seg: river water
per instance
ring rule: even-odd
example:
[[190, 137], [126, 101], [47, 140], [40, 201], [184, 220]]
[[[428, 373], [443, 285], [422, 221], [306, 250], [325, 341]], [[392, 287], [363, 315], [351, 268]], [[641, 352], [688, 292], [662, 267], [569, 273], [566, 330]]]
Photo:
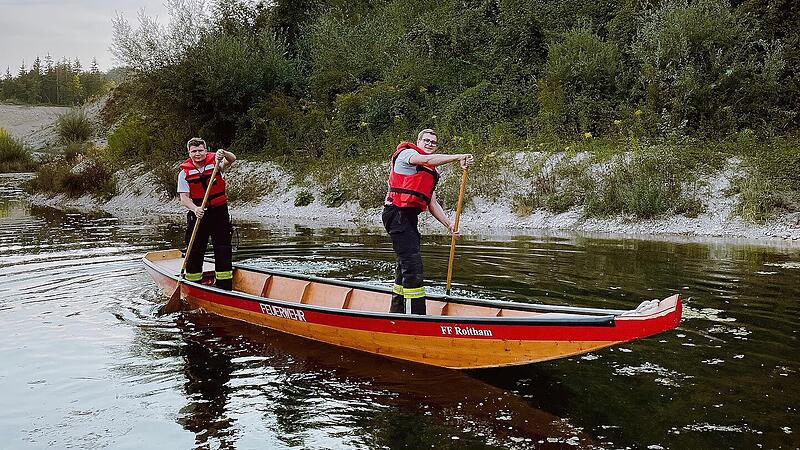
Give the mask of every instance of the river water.
[[[19, 176], [1, 176], [0, 181], [0, 403], [0, 447], [11, 449], [68, 448], [374, 449], [595, 448], [796, 448], [800, 447], [798, 319], [800, 296], [800, 246], [783, 243], [759, 244], [719, 240], [638, 240], [575, 235], [467, 236], [461, 241], [454, 281], [458, 294], [515, 301], [631, 309], [643, 300], [681, 293], [685, 299], [684, 320], [678, 329], [654, 337], [573, 358], [519, 367], [463, 372], [419, 366], [312, 342], [224, 319], [188, 312], [159, 317], [158, 306], [164, 301], [145, 271], [140, 258], [149, 250], [179, 247], [184, 233], [180, 219], [138, 218], [126, 219], [28, 206], [21, 195]], [[343, 279], [389, 284], [393, 266], [392, 248], [380, 231], [237, 223], [239, 245], [233, 259], [253, 265]], [[449, 238], [426, 235], [423, 256], [433, 288], [441, 290], [447, 263]]]

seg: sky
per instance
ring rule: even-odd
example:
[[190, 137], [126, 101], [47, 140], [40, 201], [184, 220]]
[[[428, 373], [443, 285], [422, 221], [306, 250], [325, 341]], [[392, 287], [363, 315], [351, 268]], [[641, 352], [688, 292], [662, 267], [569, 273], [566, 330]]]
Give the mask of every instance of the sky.
[[24, 59], [27, 69], [38, 55], [43, 60], [48, 52], [57, 61], [65, 57], [71, 60], [78, 58], [85, 69], [89, 69], [92, 59], [96, 57], [100, 71], [104, 71], [119, 65], [110, 52], [113, 33], [112, 19], [119, 13], [135, 27], [138, 23], [138, 12], [143, 9], [148, 16], [158, 18], [160, 23], [166, 23], [168, 18], [164, 0], [0, 0], [0, 75], [9, 67], [12, 75], [16, 75]]

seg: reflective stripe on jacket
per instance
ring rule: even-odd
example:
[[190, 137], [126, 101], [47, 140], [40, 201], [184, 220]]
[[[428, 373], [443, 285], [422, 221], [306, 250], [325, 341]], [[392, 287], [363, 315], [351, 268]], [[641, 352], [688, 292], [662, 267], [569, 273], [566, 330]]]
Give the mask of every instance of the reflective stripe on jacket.
[[427, 208], [439, 179], [439, 175], [434, 166], [424, 165], [414, 165], [417, 171], [412, 175], [403, 175], [395, 171], [395, 163], [400, 153], [409, 148], [423, 155], [428, 154], [414, 144], [407, 142], [403, 142], [398, 145], [396, 150], [393, 154], [390, 163], [390, 172], [388, 182], [389, 187], [385, 203], [400, 207], [420, 207], [424, 212]]
[[[194, 204], [200, 206], [204, 197], [212, 173], [214, 168], [216, 152], [211, 152], [206, 155], [203, 168], [198, 169], [190, 158], [183, 162], [180, 167], [185, 173], [185, 177], [189, 187], [189, 194]], [[227, 203], [227, 198], [225, 192], [225, 181], [220, 170], [218, 171], [210, 191], [206, 206], [209, 207], [221, 206]]]

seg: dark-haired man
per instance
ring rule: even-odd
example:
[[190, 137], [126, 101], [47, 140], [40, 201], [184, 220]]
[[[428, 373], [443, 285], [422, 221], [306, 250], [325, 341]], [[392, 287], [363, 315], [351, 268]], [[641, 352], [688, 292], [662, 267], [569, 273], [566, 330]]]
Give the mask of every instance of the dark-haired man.
[[[236, 157], [233, 153], [221, 149], [216, 152], [208, 152], [205, 140], [198, 138], [192, 138], [186, 144], [189, 158], [180, 165], [177, 191], [180, 197], [180, 203], [188, 209], [187, 218], [186, 243], [188, 245], [196, 221], [201, 219], [193, 245], [187, 258], [185, 278], [190, 281], [198, 282], [202, 280], [202, 267], [207, 243], [210, 236], [214, 251], [216, 287], [232, 290], [232, 264], [231, 225], [225, 190], [224, 168], [236, 162]], [[211, 186], [205, 209], [200, 207], [210, 182]], [[217, 175], [211, 180], [215, 162], [220, 165]]]
[[473, 164], [475, 158], [470, 154], [455, 154], [451, 155], [437, 154], [439, 140], [433, 129], [425, 129], [419, 132], [416, 145], [409, 142], [403, 142], [398, 145], [390, 160], [389, 186], [382, 216], [382, 221], [387, 232], [390, 236], [397, 261], [390, 312], [404, 313], [410, 310], [412, 314], [426, 314], [425, 289], [423, 283], [423, 265], [420, 253], [420, 234], [418, 230], [418, 217], [421, 212], [427, 210], [454, 235], [458, 236], [435, 196], [434, 191], [439, 178], [436, 166], [458, 161], [464, 169]]

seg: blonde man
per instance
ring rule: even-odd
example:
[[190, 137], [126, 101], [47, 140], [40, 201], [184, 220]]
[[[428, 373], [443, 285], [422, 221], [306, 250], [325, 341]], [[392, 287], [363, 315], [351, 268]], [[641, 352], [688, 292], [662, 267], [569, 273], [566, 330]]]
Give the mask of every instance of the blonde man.
[[426, 314], [422, 258], [420, 254], [420, 234], [418, 230], [418, 215], [427, 209], [453, 236], [459, 236], [433, 193], [440, 177], [436, 167], [447, 163], [458, 162], [464, 169], [475, 162], [472, 154], [437, 154], [438, 146], [438, 137], [433, 129], [424, 129], [418, 133], [417, 143], [401, 142], [391, 156], [387, 193], [382, 218], [385, 228], [391, 239], [397, 262], [390, 312], [418, 314]]

